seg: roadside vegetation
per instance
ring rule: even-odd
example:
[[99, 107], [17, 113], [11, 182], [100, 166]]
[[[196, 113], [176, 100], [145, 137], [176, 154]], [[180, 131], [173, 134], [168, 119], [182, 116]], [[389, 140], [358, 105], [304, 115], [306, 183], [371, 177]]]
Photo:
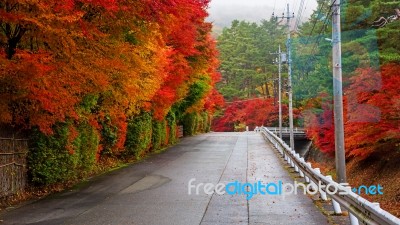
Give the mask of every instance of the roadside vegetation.
[[37, 1], [6, 0], [0, 2], [0, 124], [13, 132], [22, 132], [30, 140], [27, 164], [29, 187], [40, 187], [34, 191], [57, 189], [121, 164], [141, 159], [150, 153], [177, 143], [178, 126], [183, 125], [185, 136], [209, 131], [213, 113], [224, 101], [214, 87], [221, 77], [216, 70], [219, 64], [215, 41], [211, 35], [212, 24], [205, 22], [208, 1], [169, 0], [165, 1], [87, 0], [55, 1], [51, 0]]

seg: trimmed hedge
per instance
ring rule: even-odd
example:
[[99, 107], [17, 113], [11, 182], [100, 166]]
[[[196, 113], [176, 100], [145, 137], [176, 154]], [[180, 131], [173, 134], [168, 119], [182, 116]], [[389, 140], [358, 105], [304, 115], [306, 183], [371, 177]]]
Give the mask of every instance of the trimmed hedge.
[[204, 132], [206, 133], [210, 132], [211, 128], [211, 116], [209, 116], [209, 114], [205, 112], [203, 112], [202, 115], [204, 119], [204, 128], [205, 126]]
[[198, 116], [199, 120], [198, 125], [198, 129], [197, 131], [201, 133], [205, 133], [210, 131], [210, 122], [208, 114], [205, 112], [203, 112]]
[[144, 111], [141, 115], [134, 117], [128, 121], [127, 138], [126, 136], [125, 147], [126, 147], [125, 154], [135, 156], [136, 158], [140, 158], [144, 156], [151, 146], [152, 138], [152, 116], [148, 113]]
[[166, 145], [166, 140], [167, 130], [166, 125], [167, 127], [166, 121], [160, 121], [154, 120], [152, 126], [152, 148], [153, 150], [157, 150], [161, 148]]
[[[169, 144], [175, 144], [177, 141], [176, 130], [177, 132], [177, 123], [176, 114], [171, 110], [163, 121], [155, 121], [149, 112], [143, 112], [139, 115], [128, 120], [128, 124], [125, 145], [125, 150], [123, 155], [116, 155], [112, 154], [112, 146], [114, 146], [118, 138], [118, 128], [112, 125], [107, 116], [101, 124], [101, 128], [98, 132], [86, 122], [76, 125], [69, 123], [59, 123], [54, 128], [54, 133], [51, 135], [46, 135], [42, 133], [37, 129], [33, 129], [30, 141], [30, 150], [27, 157], [28, 163], [28, 173], [31, 182], [36, 185], [47, 185], [59, 182], [64, 182], [69, 180], [83, 177], [94, 170], [96, 166], [97, 157], [116, 157], [133, 156], [137, 158], [141, 158], [151, 150], [157, 150]], [[210, 118], [206, 112], [200, 114], [194, 113], [183, 114], [181, 122], [184, 127], [184, 136], [193, 135], [199, 132], [208, 132], [210, 128]], [[101, 155], [97, 155], [101, 145], [102, 149]]]
[[96, 157], [100, 141], [99, 135], [97, 133], [91, 126], [86, 123], [82, 123], [78, 128], [79, 133], [78, 137], [74, 140], [73, 144], [76, 148], [76, 152], [79, 157], [79, 161], [78, 168], [81, 173], [80, 175], [85, 175], [93, 170], [96, 164]]
[[177, 134], [176, 136], [177, 129], [177, 125], [176, 116], [174, 112], [171, 111], [167, 114], [166, 119], [166, 120], [169, 131], [167, 135], [168, 135], [168, 144], [175, 144], [177, 141]]
[[197, 123], [198, 117], [196, 113], [188, 113], [183, 116], [182, 124], [183, 126], [183, 130], [184, 136], [191, 136], [195, 134], [197, 130]]
[[99, 143], [99, 137], [92, 127], [86, 124], [81, 124], [77, 129], [78, 135], [73, 141], [71, 146], [68, 146], [68, 140], [71, 130], [71, 126], [68, 124], [59, 124], [55, 127], [53, 135], [47, 136], [42, 133], [38, 130], [34, 128], [30, 141], [30, 150], [27, 158], [28, 162], [29, 176], [32, 183], [39, 185], [46, 185], [65, 181], [83, 176], [91, 171], [95, 165], [96, 161], [96, 155]]
[[208, 132], [210, 131], [211, 123], [209, 115], [205, 112], [203, 112], [199, 114], [197, 113], [188, 113], [184, 115], [182, 120], [182, 124], [184, 128], [184, 136], [191, 136], [197, 133], [203, 133]]
[[114, 147], [117, 142], [118, 138], [118, 128], [114, 125], [111, 122], [111, 120], [107, 115], [102, 122], [101, 120], [101, 128], [102, 126], [101, 133], [101, 143], [102, 149], [101, 154], [104, 155], [112, 156], [113, 154], [113, 145]]

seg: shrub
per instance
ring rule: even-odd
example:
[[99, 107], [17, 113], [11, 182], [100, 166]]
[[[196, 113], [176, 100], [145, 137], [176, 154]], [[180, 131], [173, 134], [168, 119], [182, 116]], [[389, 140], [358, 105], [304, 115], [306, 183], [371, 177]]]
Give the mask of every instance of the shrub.
[[96, 157], [99, 145], [100, 139], [98, 134], [95, 129], [86, 123], [79, 124], [78, 130], [79, 134], [78, 137], [74, 140], [73, 145], [76, 149], [75, 153], [79, 155], [79, 161], [78, 168], [79, 176], [84, 175], [92, 171], [96, 163]]
[[71, 154], [66, 148], [68, 137], [68, 126], [64, 124], [58, 124], [54, 130], [54, 135], [47, 136], [39, 131], [38, 129], [33, 129], [30, 141], [30, 150], [27, 159], [29, 176], [31, 177], [31, 181], [35, 184], [43, 185], [50, 184], [66, 180], [75, 176], [75, 168], [79, 159], [76, 154]]
[[201, 115], [203, 119], [203, 124], [204, 130], [202, 131], [207, 133], [210, 132], [211, 122], [210, 118], [207, 112], [202, 112]]
[[152, 146], [153, 150], [157, 150], [166, 145], [166, 137], [167, 133], [166, 126], [166, 122], [165, 120], [161, 121], [154, 120], [152, 126], [152, 131], [153, 129], [152, 136]]
[[190, 136], [196, 133], [197, 129], [197, 113], [188, 113], [183, 116], [183, 118], [182, 122], [183, 128], [184, 136]]
[[202, 115], [202, 114], [198, 115], [197, 114], [196, 126], [195, 133], [203, 133], [204, 131], [204, 119]]
[[142, 112], [139, 116], [134, 117], [128, 121], [128, 127], [126, 140], [125, 144], [126, 150], [126, 154], [135, 156], [137, 158], [143, 157], [149, 149], [151, 145], [152, 137], [152, 118], [150, 114], [146, 112]]
[[104, 155], [112, 156], [113, 154], [112, 147], [117, 143], [118, 139], [118, 128], [114, 125], [111, 122], [111, 120], [109, 116], [105, 116], [104, 120], [100, 122], [102, 128], [101, 131], [101, 140], [100, 145], [101, 143], [102, 149], [101, 154]]
[[[30, 141], [30, 150], [27, 157], [28, 163], [28, 173], [32, 182], [38, 185], [46, 185], [61, 182], [80, 177], [92, 171], [96, 161], [96, 155], [99, 143], [99, 137], [95, 130], [86, 123], [82, 123], [77, 129], [69, 124], [60, 124], [55, 125], [54, 132], [52, 135], [45, 135], [37, 129], [33, 129]], [[76, 137], [72, 135], [76, 133]]]
[[169, 132], [167, 132], [168, 134], [168, 142], [169, 144], [173, 144], [176, 143], [177, 139], [176, 134], [177, 130], [176, 123], [176, 117], [174, 112], [171, 111], [167, 114], [166, 119]]
[[234, 129], [235, 132], [242, 132], [246, 131], [246, 124], [242, 123], [237, 123], [239, 124], [235, 124]]

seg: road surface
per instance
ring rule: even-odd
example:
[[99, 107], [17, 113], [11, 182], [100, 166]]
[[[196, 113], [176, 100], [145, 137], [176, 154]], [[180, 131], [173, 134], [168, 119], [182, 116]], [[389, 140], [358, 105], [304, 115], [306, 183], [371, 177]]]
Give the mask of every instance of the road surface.
[[242, 133], [212, 133], [185, 138], [177, 145], [160, 154], [151, 157], [141, 162], [96, 178], [78, 190], [64, 192], [4, 213], [0, 216], [3, 224], [72, 224], [99, 225], [103, 224], [166, 225], [219, 224], [269, 224], [273, 225], [328, 224], [326, 217], [320, 212], [309, 197], [302, 194], [283, 197], [270, 195], [255, 195], [247, 201], [247, 195], [241, 194], [206, 194], [203, 189], [199, 188], [199, 195], [195, 195], [195, 188], [191, 189], [192, 195], [188, 194], [188, 184], [191, 179], [197, 179], [191, 184], [196, 185], [200, 183], [225, 184], [236, 181], [241, 183], [262, 181], [262, 183], [293, 182], [277, 153], [265, 141], [260, 133], [246, 132]]

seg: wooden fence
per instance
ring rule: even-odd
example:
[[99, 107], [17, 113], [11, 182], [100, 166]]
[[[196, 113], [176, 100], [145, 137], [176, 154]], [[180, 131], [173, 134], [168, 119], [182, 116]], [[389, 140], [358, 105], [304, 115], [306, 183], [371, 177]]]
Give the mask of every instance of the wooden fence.
[[177, 126], [177, 134], [178, 138], [182, 138], [184, 135], [183, 130], [183, 126]]
[[14, 134], [8, 135], [4, 135], [4, 129], [3, 132], [0, 132], [0, 194], [0, 198], [12, 195], [24, 190], [26, 183], [27, 178], [26, 167], [26, 158], [28, 150], [28, 140], [18, 137]]

